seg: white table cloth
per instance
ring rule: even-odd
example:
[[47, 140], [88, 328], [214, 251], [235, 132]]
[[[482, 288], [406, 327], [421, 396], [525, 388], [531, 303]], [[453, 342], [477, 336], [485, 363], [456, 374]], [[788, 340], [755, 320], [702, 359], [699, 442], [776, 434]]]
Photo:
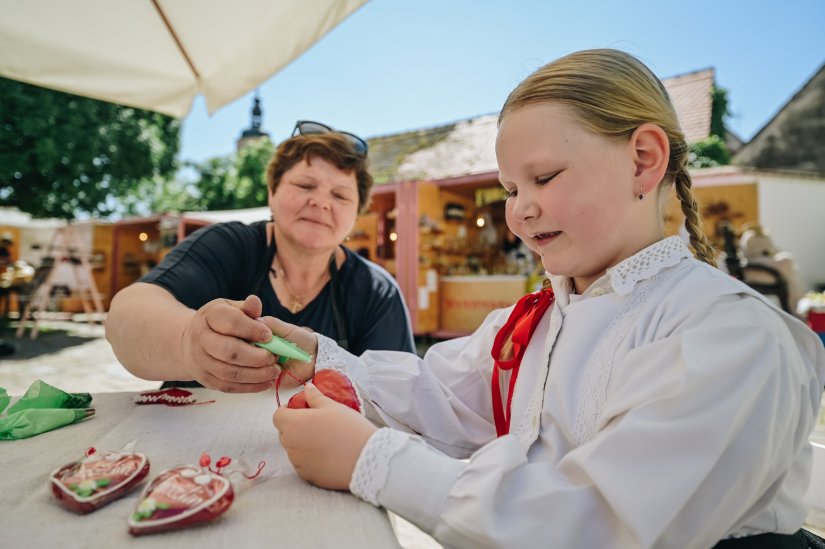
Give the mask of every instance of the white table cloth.
[[[92, 402], [96, 415], [80, 423], [19, 441], [0, 441], [0, 547], [53, 547], [70, 548], [153, 547], [242, 548], [251, 547], [326, 548], [389, 548], [399, 546], [386, 512], [363, 502], [348, 493], [329, 491], [310, 486], [296, 475], [280, 445], [271, 418], [276, 406], [274, 392], [240, 395], [230, 395], [202, 389], [192, 389], [199, 401], [216, 400], [211, 404], [171, 407], [160, 405], [135, 405], [133, 393], [96, 394]], [[134, 511], [143, 486], [162, 471], [179, 464], [197, 465], [201, 452], [209, 452], [214, 463], [223, 454], [255, 465], [261, 460], [267, 461], [259, 479], [248, 489], [239, 493], [229, 510], [214, 522], [170, 532], [134, 538], [127, 531], [127, 517]], [[119, 450], [136, 438], [135, 451], [146, 454], [152, 465], [148, 477], [139, 487], [122, 498], [87, 515], [77, 515], [59, 506], [51, 494], [48, 479], [53, 470], [82, 456], [90, 445], [102, 450]]]

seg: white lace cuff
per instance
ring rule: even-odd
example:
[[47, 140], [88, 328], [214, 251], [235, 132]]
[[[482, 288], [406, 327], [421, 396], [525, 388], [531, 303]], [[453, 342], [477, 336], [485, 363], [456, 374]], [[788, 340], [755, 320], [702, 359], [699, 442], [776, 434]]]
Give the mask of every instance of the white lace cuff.
[[347, 375], [356, 389], [360, 400], [370, 402], [370, 381], [362, 360], [339, 347], [335, 341], [319, 333], [315, 333], [318, 344], [315, 366], [316, 371], [324, 369], [336, 369]]
[[335, 368], [334, 363], [336, 360], [339, 348], [335, 341], [317, 332], [315, 334], [317, 341], [317, 351], [315, 365], [316, 363], [315, 370], [324, 369]]
[[385, 485], [389, 472], [389, 464], [394, 455], [410, 440], [410, 435], [390, 428], [381, 428], [370, 437], [361, 452], [355, 466], [349, 488], [352, 493], [363, 500], [378, 507], [378, 491]]

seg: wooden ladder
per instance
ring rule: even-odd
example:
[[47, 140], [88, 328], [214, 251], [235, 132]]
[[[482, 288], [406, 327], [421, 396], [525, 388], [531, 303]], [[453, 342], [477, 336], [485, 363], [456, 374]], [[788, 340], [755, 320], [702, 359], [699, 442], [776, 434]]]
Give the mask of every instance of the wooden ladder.
[[101, 320], [105, 312], [100, 294], [97, 289], [89, 260], [91, 250], [86, 250], [74, 226], [70, 224], [56, 230], [48, 249], [50, 256], [43, 258], [43, 262], [48, 270], [45, 280], [34, 288], [24, 310], [15, 337], [20, 338], [24, 335], [28, 318], [33, 320], [30, 338], [35, 339], [39, 332], [39, 323], [38, 312], [43, 312], [47, 310], [53, 287], [57, 267], [67, 261], [71, 264], [77, 292], [80, 297], [87, 322], [94, 325], [95, 319], [92, 313], [97, 312]]

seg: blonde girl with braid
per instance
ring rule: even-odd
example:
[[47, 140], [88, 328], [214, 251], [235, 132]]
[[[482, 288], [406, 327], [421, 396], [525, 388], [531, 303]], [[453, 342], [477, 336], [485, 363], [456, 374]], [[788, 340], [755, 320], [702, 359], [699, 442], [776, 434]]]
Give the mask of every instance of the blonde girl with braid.
[[[282, 444], [300, 477], [318, 486], [347, 491], [410, 520], [447, 547], [558, 548], [614, 548], [805, 547], [810, 534], [800, 529], [807, 513], [802, 500], [810, 477], [811, 453], [808, 437], [815, 424], [825, 376], [825, 350], [813, 331], [713, 265], [713, 251], [702, 231], [687, 166], [687, 146], [666, 91], [653, 73], [634, 57], [617, 50], [589, 50], [568, 55], [537, 70], [514, 89], [501, 110], [496, 148], [509, 228], [540, 255], [551, 286], [521, 299], [513, 307], [493, 312], [471, 336], [434, 344], [422, 359], [408, 353], [368, 352], [356, 357], [337, 348], [332, 340], [271, 319], [264, 319], [274, 332], [293, 341], [313, 355], [313, 363], [293, 369], [306, 380], [317, 369], [334, 368], [350, 377], [362, 400], [364, 416], [330, 399], [310, 385], [305, 392], [310, 409], [278, 408], [273, 418]], [[690, 237], [690, 250], [679, 236], [665, 237], [662, 211], [672, 186], [681, 203]]]

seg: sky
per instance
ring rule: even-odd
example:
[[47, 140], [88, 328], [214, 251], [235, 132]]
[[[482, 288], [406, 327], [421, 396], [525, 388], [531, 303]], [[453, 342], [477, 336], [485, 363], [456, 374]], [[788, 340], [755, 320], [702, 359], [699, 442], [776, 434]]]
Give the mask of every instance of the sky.
[[[533, 70], [558, 57], [580, 49], [608, 47], [624, 50], [642, 59], [661, 79], [711, 67], [715, 69], [717, 86], [728, 89], [729, 111], [728, 128], [746, 141], [753, 137], [825, 62], [825, 0], [694, 0], [686, 3], [669, 0], [370, 0], [312, 47], [258, 88], [263, 107], [262, 127], [276, 144], [290, 135], [297, 119], [315, 120], [366, 138], [441, 125], [498, 111], [510, 91]], [[252, 91], [209, 117], [203, 99], [197, 98], [181, 129], [181, 160], [199, 161], [232, 153], [240, 133], [251, 124]]]

